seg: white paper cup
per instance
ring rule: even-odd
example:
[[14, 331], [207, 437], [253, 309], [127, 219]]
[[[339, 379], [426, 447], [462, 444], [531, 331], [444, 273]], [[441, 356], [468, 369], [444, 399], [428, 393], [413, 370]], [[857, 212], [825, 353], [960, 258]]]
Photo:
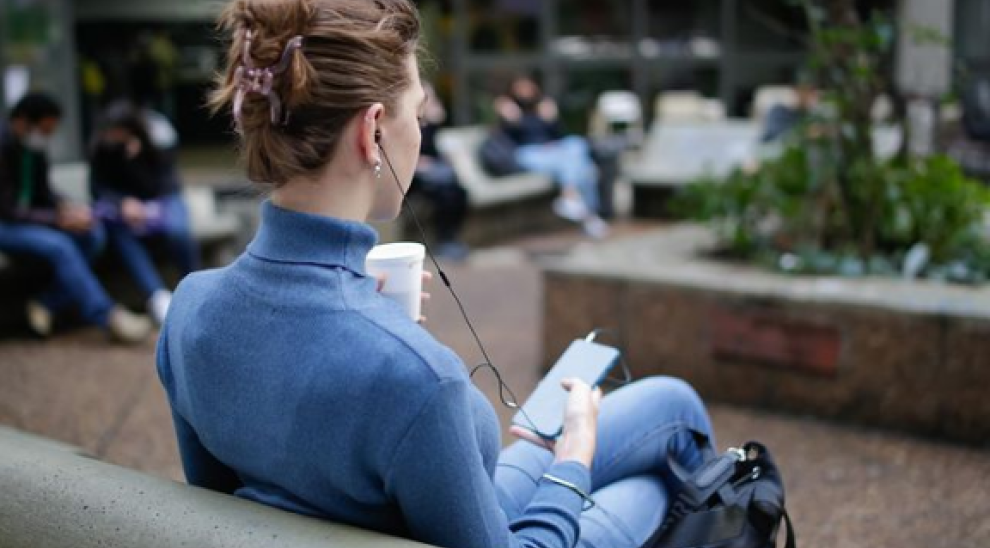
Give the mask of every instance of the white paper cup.
[[421, 314], [421, 300], [423, 264], [425, 257], [425, 248], [422, 244], [413, 242], [399, 242], [375, 246], [366, 256], [366, 269], [369, 275], [379, 278], [386, 278], [381, 294], [397, 302], [413, 321], [419, 321]]

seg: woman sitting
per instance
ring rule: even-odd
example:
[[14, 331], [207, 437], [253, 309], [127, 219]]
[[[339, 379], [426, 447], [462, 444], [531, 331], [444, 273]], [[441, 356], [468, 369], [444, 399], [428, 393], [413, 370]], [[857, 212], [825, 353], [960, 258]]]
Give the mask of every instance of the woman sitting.
[[522, 440], [502, 451], [497, 414], [471, 382], [463, 362], [377, 289], [377, 280], [367, 274], [364, 260], [378, 237], [367, 221], [395, 219], [415, 172], [421, 139], [418, 119], [427, 104], [415, 56], [420, 23], [410, 0], [236, 0], [224, 11], [223, 26], [234, 34], [223, 83], [213, 96], [215, 107], [232, 106], [250, 179], [271, 186], [259, 230], [246, 252], [227, 268], [190, 274], [178, 287], [158, 347], [158, 369], [171, 405], [184, 468], [189, 482], [283, 509], [452, 548], [573, 547], [638, 547], [657, 528], [668, 508], [668, 453], [692, 470], [702, 458], [683, 426], [710, 431], [709, 420], [698, 396], [682, 381], [655, 377], [622, 388], [600, 401], [602, 393], [579, 381], [571, 381], [563, 432], [552, 449]]

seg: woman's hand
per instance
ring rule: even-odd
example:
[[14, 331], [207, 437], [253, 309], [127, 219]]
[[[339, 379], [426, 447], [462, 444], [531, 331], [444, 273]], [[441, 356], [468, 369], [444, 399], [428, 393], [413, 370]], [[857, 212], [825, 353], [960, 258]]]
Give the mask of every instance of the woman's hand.
[[58, 209], [57, 226], [63, 230], [75, 233], [82, 233], [88, 231], [92, 227], [93, 221], [93, 216], [91, 210], [86, 206], [74, 204], [61, 204]]
[[590, 469], [596, 448], [597, 436], [597, 421], [602, 394], [599, 388], [592, 389], [588, 384], [578, 379], [570, 378], [563, 380], [561, 384], [570, 394], [564, 411], [563, 432], [557, 440], [547, 440], [525, 428], [514, 425], [509, 429], [513, 435], [554, 452], [556, 462], [575, 461], [582, 463]]
[[[427, 284], [432, 282], [433, 276], [432, 272], [424, 270], [422, 273], [421, 307], [421, 311], [426, 305], [431, 298], [431, 294], [426, 291]], [[427, 322], [426, 316], [421, 314], [418, 323], [423, 324]]]
[[[431, 299], [431, 294], [425, 291], [425, 288], [428, 283], [432, 281], [433, 277], [432, 272], [423, 270], [422, 275], [422, 281], [424, 290], [421, 291], [421, 308], [425, 308], [426, 303]], [[381, 275], [376, 277], [377, 281], [377, 285], [376, 288], [378, 292], [382, 291], [385, 285], [387, 279], [387, 275]], [[420, 315], [420, 317], [416, 322], [422, 324], [426, 323], [427, 319], [425, 315]]]
[[136, 230], [143, 228], [147, 220], [147, 212], [143, 203], [135, 198], [127, 197], [122, 200], [121, 205], [121, 216], [127, 225]]
[[506, 97], [500, 97], [495, 100], [495, 105], [494, 105], [496, 113], [503, 121], [510, 123], [517, 123], [522, 117], [522, 111], [516, 103], [516, 102]]
[[537, 112], [540, 118], [548, 122], [553, 122], [557, 120], [559, 115], [559, 111], [555, 102], [549, 98], [545, 98], [537, 105]]

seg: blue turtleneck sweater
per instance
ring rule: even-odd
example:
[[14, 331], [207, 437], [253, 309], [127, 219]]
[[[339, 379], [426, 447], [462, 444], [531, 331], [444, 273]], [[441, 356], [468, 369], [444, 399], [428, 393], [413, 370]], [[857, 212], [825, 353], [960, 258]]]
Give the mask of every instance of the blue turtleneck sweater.
[[[484, 396], [470, 383], [462, 361], [376, 290], [376, 281], [365, 273], [364, 260], [378, 235], [368, 225], [285, 210], [265, 202], [260, 230], [246, 252], [227, 268], [190, 274], [177, 289], [158, 345], [158, 371], [171, 404], [183, 464], [189, 482], [295, 512], [347, 523], [450, 548], [572, 547], [577, 538], [582, 499], [571, 490], [551, 482], [542, 482], [526, 511], [511, 523], [501, 509], [493, 476], [500, 448], [498, 417]], [[548, 472], [590, 492], [588, 468], [574, 461], [555, 464]]]

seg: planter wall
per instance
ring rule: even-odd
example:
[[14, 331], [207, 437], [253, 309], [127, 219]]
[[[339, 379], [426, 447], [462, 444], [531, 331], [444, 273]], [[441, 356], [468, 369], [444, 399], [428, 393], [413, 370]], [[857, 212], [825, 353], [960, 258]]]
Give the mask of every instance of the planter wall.
[[692, 383], [707, 400], [782, 410], [983, 445], [990, 442], [990, 290], [884, 280], [799, 279], [698, 259], [698, 251], [710, 245], [710, 236], [695, 227], [660, 232], [587, 250], [545, 270], [545, 362], [552, 363], [569, 341], [595, 328], [613, 328], [612, 342], [621, 346], [636, 376], [666, 374], [681, 377]]

